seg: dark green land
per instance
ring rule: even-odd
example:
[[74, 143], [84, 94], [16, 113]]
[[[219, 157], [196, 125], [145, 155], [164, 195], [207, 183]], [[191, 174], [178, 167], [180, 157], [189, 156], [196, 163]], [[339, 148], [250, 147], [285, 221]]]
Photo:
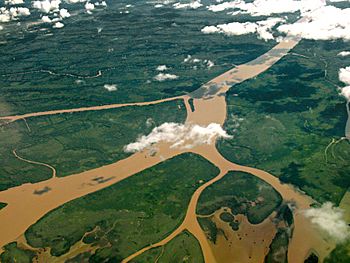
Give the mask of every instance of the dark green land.
[[335, 54], [346, 48], [345, 43], [333, 41], [326, 42], [302, 41], [293, 52], [310, 57], [306, 58], [297, 55], [289, 54], [275, 65], [255, 79], [252, 79], [231, 88], [227, 96], [228, 116], [225, 126], [228, 133], [234, 134], [234, 139], [219, 141], [218, 146], [220, 151], [227, 159], [240, 164], [259, 168], [267, 171], [279, 177], [282, 182], [294, 184], [320, 202], [331, 201], [337, 205], [350, 185], [350, 145], [347, 140], [343, 140], [329, 149], [325, 155], [325, 149], [333, 139], [338, 140], [343, 137], [347, 118], [345, 99], [338, 94], [337, 85], [341, 85], [338, 80], [338, 69], [350, 63], [350, 58], [341, 58]]
[[[10, 115], [14, 114], [106, 104], [154, 100], [192, 92], [206, 82], [237, 64], [245, 63], [264, 53], [275, 45], [274, 41], [265, 42], [252, 35], [229, 37], [222, 34], [202, 34], [201, 29], [207, 25], [220, 24], [232, 22], [232, 16], [223, 12], [219, 16], [205, 8], [194, 10], [177, 10], [172, 7], [154, 8], [154, 4], [147, 1], [132, 0], [108, 1], [108, 8], [95, 12], [92, 16], [82, 12], [84, 4], [69, 5], [69, 10], [80, 9], [79, 15], [74, 15], [64, 20], [65, 27], [59, 30], [52, 29], [50, 24], [31, 27], [29, 33], [26, 26], [15, 26], [9, 34], [4, 31], [0, 36], [0, 65], [5, 65], [0, 68], [0, 115]], [[180, 77], [176, 80], [160, 82], [153, 80], [158, 73], [157, 66], [167, 64], [170, 69], [167, 73], [175, 74]], [[129, 14], [120, 14], [121, 9], [127, 4], [135, 5]], [[182, 62], [189, 55], [202, 61], [199, 63], [186, 63]], [[104, 89], [104, 84], [117, 84], [117, 91], [110, 92]], [[260, 19], [242, 16], [234, 18], [239, 21], [256, 20]], [[40, 20], [40, 13], [34, 11], [28, 19]], [[216, 65], [209, 69], [203, 61], [209, 59]], [[102, 76], [95, 78], [85, 78], [96, 74], [101, 69]], [[58, 75], [49, 74], [40, 70], [49, 70]], [[59, 7], [67, 8], [65, 1]], [[10, 24], [4, 29], [11, 29]], [[46, 27], [45, 31], [39, 30]], [[99, 27], [102, 31], [98, 32]]]
[[324, 262], [327, 263], [346, 263], [350, 262], [350, 241], [348, 241], [342, 244], [338, 244], [336, 247], [325, 260]]
[[127, 157], [131, 153], [125, 153], [123, 147], [129, 143], [134, 142], [140, 134], [147, 134], [155, 127], [165, 122], [184, 122], [186, 118], [186, 110], [182, 100], [178, 100], [149, 106], [133, 106], [101, 111], [78, 112], [71, 114], [63, 114], [26, 119], [31, 131], [29, 132], [24, 122], [20, 120], [0, 128], [0, 153], [2, 157], [0, 163], [0, 190], [2, 190], [29, 182], [33, 183], [50, 178], [52, 174], [51, 170], [43, 166], [30, 164], [18, 159], [13, 155], [12, 150], [17, 148], [17, 154], [26, 159], [49, 164], [56, 168], [57, 176], [66, 176], [112, 163]]
[[130, 262], [137, 263], [144, 263], [155, 262], [158, 257], [158, 263], [178, 263], [182, 262], [197, 263], [203, 263], [204, 259], [202, 253], [199, 243], [193, 235], [186, 231], [180, 234], [172, 240], [162, 248], [158, 248], [150, 250], [144, 253]]
[[58, 256], [67, 252], [72, 245], [81, 240], [86, 232], [96, 230], [91, 234], [87, 235], [83, 241], [92, 244], [101, 246], [94, 255], [88, 255], [90, 262], [104, 262], [112, 259], [117, 262], [149, 244], [158, 242], [172, 232], [183, 220], [190, 199], [194, 191], [201, 185], [199, 180], [208, 181], [220, 172], [217, 168], [201, 157], [193, 154], [183, 154], [139, 173], [117, 184], [97, 192], [67, 203], [51, 212], [29, 228], [25, 234], [29, 244], [34, 247], [50, 247], [52, 255]]
[[289, 262], [287, 257], [288, 253], [289, 236], [287, 232], [287, 231], [279, 229], [277, 233], [272, 241], [269, 248], [269, 252], [266, 257], [264, 262], [267, 263], [285, 263]]
[[3, 247], [4, 251], [0, 256], [0, 262], [7, 263], [12, 263], [16, 262], [21, 263], [31, 263], [35, 256], [35, 253], [29, 250], [24, 249], [20, 248], [17, 246], [17, 242], [12, 242]]
[[5, 207], [8, 205], [5, 203], [0, 202], [0, 210]]
[[[246, 215], [249, 221], [254, 224], [257, 224], [261, 222], [273, 212], [282, 202], [282, 198], [271, 186], [260, 179], [249, 174], [240, 172], [229, 172], [224, 178], [205, 189], [200, 197], [197, 208], [197, 213], [201, 215], [208, 215], [223, 207], [226, 207], [231, 209], [234, 215], [238, 214], [242, 214]], [[251, 206], [251, 202], [256, 202], [255, 206]]]

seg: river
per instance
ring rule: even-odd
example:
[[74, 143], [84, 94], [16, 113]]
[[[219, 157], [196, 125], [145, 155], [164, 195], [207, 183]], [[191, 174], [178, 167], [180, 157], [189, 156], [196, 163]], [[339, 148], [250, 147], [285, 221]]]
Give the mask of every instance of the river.
[[[60, 178], [54, 177], [48, 180], [33, 184], [25, 184], [0, 192], [0, 201], [9, 204], [0, 211], [0, 247], [20, 237], [34, 223], [50, 211], [69, 201], [99, 190], [116, 183], [165, 160], [188, 151], [201, 155], [220, 169], [219, 175], [196, 190], [192, 197], [183, 223], [169, 237], [150, 247], [143, 249], [123, 261], [126, 262], [154, 246], [165, 244], [181, 232], [186, 229], [194, 235], [200, 243], [206, 263], [217, 262], [209, 243], [197, 220], [196, 207], [200, 195], [205, 188], [224, 177], [228, 171], [243, 171], [258, 177], [268, 183], [278, 191], [285, 201], [294, 202], [297, 208], [294, 212], [295, 227], [293, 237], [290, 244], [288, 258], [290, 262], [298, 263], [303, 261], [310, 251], [315, 251], [322, 261], [334, 244], [329, 245], [312, 226], [310, 222], [303, 216], [303, 209], [309, 208], [313, 200], [289, 185], [283, 184], [274, 176], [258, 169], [233, 164], [222, 157], [217, 150], [214, 142], [209, 145], [199, 145], [189, 150], [171, 148], [169, 144], [163, 143], [156, 145], [159, 151], [154, 155], [147, 150], [136, 153], [125, 159], [112, 164], [77, 174]], [[224, 124], [226, 117], [226, 106], [225, 93], [236, 84], [256, 76], [268, 69], [290, 51], [298, 43], [299, 39], [286, 38], [269, 51], [256, 59], [247, 63], [236, 67], [215, 78], [188, 96], [175, 97], [184, 99], [187, 112], [186, 124], [208, 125], [212, 123]], [[96, 107], [33, 113], [23, 115], [2, 117], [3, 120], [11, 121], [45, 115], [60, 114], [92, 110], [100, 110], [133, 105], [148, 105], [174, 99], [169, 99], [143, 103], [110, 105]], [[94, 179], [101, 176], [103, 173], [105, 180], [101, 183], [97, 183]], [[191, 111], [188, 101], [192, 97], [195, 111]], [[34, 194], [44, 189], [43, 194]]]

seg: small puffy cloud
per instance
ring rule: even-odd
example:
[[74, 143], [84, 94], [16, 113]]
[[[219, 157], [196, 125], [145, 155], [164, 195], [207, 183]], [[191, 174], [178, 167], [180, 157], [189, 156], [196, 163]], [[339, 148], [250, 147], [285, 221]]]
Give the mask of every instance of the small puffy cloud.
[[24, 4], [24, 1], [22, 0], [6, 0], [3, 2], [7, 5], [15, 5]]
[[217, 33], [222, 33], [228, 35], [241, 35], [245, 34], [254, 33], [256, 32], [257, 26], [255, 23], [249, 22], [242, 23], [238, 22], [231, 22], [233, 23], [224, 24], [220, 24], [216, 26], [208, 26], [204, 27], [201, 31], [206, 34]]
[[22, 16], [29, 16], [31, 14], [29, 9], [25, 7], [11, 7], [10, 10], [10, 12], [13, 17]]
[[62, 19], [67, 18], [71, 16], [67, 9], [63, 9], [65, 8], [61, 9], [60, 8], [59, 14]]
[[213, 67], [214, 65], [215, 67], [215, 63], [210, 60], [206, 60], [204, 61], [209, 69]]
[[3, 26], [0, 25], [0, 30], [3, 30], [4, 29]]
[[346, 84], [347, 85], [349, 85], [345, 87], [341, 88], [340, 89], [340, 95], [344, 96], [349, 102], [350, 100], [350, 65], [349, 67], [343, 68], [342, 67], [339, 71], [339, 80]]
[[220, 30], [217, 26], [206, 26], [200, 30], [202, 31], [200, 32], [207, 34], [217, 33], [221, 31]]
[[350, 86], [345, 86], [347, 87], [341, 88], [340, 95], [344, 96], [349, 102], [350, 100]]
[[88, 0], [65, 0], [65, 2], [67, 2], [69, 4], [73, 4], [86, 2]]
[[[209, 69], [215, 65], [211, 60], [205, 59], [204, 60], [192, 57], [191, 55], [187, 55], [187, 56], [183, 61], [183, 63], [201, 63], [208, 68], [209, 68]], [[197, 67], [196, 65], [195, 67]]]
[[0, 13], [0, 22], [6, 23], [7, 22], [11, 21], [11, 16], [9, 12], [3, 12], [5, 13]]
[[1, 7], [0, 10], [0, 22], [4, 22], [4, 23], [12, 21], [10, 20], [15, 20], [19, 17], [24, 16], [28, 16], [30, 15], [30, 11], [28, 8], [24, 7], [11, 7], [10, 9], [4, 8], [6, 7]]
[[312, 223], [327, 234], [334, 239], [339, 242], [343, 242], [350, 237], [350, 231], [349, 227], [345, 221], [343, 214], [343, 210], [339, 208], [333, 206], [333, 204], [329, 202], [325, 202], [321, 207], [317, 208], [311, 208], [304, 211], [304, 215], [311, 220]]
[[173, 7], [176, 9], [196, 9], [202, 6], [203, 6], [203, 5], [200, 0], [196, 0], [198, 1], [192, 1], [189, 3], [180, 3], [180, 2], [173, 4]]
[[343, 68], [342, 67], [339, 71], [339, 80], [348, 85], [350, 85], [350, 65], [349, 67]]
[[64, 24], [60, 22], [56, 22], [53, 26], [53, 28], [59, 29], [64, 27]]
[[174, 74], [162, 73], [160, 73], [154, 77], [155, 80], [161, 82], [167, 80], [174, 80], [178, 78], [178, 76]]
[[245, 23], [238, 22], [234, 22], [226, 24], [220, 24], [216, 26], [208, 26], [204, 27], [201, 31], [206, 34], [217, 33], [222, 33], [229, 36], [238, 35], [242, 35], [255, 33], [262, 39], [266, 40], [270, 40], [274, 39], [272, 32], [272, 28], [278, 24], [284, 22], [285, 20], [281, 18], [268, 18], [268, 19], [255, 22], [243, 22]]
[[45, 0], [41, 1], [33, 1], [33, 7], [40, 10], [41, 12], [48, 13], [52, 11], [58, 11], [59, 9], [60, 3], [61, 5], [61, 0]]
[[47, 16], [42, 16], [41, 20], [45, 23], [50, 23], [53, 21]]
[[117, 89], [117, 85], [115, 84], [105, 84], [104, 87], [106, 90], [110, 92], [118, 90]]
[[87, 11], [91, 11], [95, 9], [95, 5], [92, 3], [88, 2], [85, 4], [85, 8]]
[[196, 146], [207, 144], [213, 144], [216, 138], [231, 138], [231, 136], [226, 133], [219, 124], [212, 123], [207, 126], [202, 126], [189, 124], [169, 123], [164, 123], [159, 126], [154, 128], [150, 134], [139, 137], [136, 142], [128, 144], [124, 148], [124, 152], [138, 152], [150, 147], [155, 144], [161, 142], [170, 143], [172, 148], [186, 149], [190, 149]]
[[343, 51], [339, 53], [338, 52], [337, 56], [346, 57], [344, 56], [349, 56], [350, 55], [350, 51]]
[[160, 65], [155, 69], [158, 71], [165, 71], [169, 69], [166, 65]]

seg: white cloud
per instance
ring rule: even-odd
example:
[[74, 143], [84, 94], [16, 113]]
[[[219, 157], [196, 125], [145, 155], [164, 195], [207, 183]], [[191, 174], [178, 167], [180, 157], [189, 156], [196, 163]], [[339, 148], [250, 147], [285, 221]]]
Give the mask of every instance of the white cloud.
[[196, 9], [202, 6], [203, 6], [203, 5], [200, 0], [196, 0], [198, 1], [192, 1], [189, 3], [180, 3], [180, 2], [173, 4], [173, 7], [176, 9]]
[[216, 26], [206, 26], [200, 30], [202, 31], [200, 32], [207, 34], [216, 33], [220, 32], [220, 29]]
[[[201, 63], [208, 68], [210, 68], [214, 66], [215, 65], [213, 61], [206, 59], [202, 60], [202, 59], [195, 58], [190, 55], [186, 55], [188, 56], [183, 60], [183, 63]], [[194, 67], [197, 68], [197, 66]]]
[[88, 11], [91, 11], [95, 9], [95, 5], [92, 3], [87, 2], [85, 5], [85, 9]]
[[166, 65], [160, 65], [155, 69], [158, 71], [165, 71], [169, 69]]
[[13, 17], [22, 16], [29, 16], [31, 14], [29, 9], [25, 7], [11, 7], [10, 9], [10, 13], [11, 13]]
[[11, 16], [9, 12], [3, 12], [5, 13], [0, 13], [0, 22], [6, 23], [7, 22], [11, 21]]
[[350, 65], [349, 67], [343, 68], [342, 67], [339, 71], [339, 80], [346, 84], [347, 85], [349, 85], [345, 87], [341, 88], [340, 89], [340, 95], [344, 96], [349, 102], [350, 100]]
[[106, 90], [110, 92], [118, 90], [117, 89], [117, 85], [115, 84], [105, 84], [104, 87]]
[[28, 16], [30, 15], [30, 11], [28, 8], [24, 7], [10, 7], [10, 9], [4, 8], [6, 7], [1, 7], [0, 10], [0, 22], [4, 22], [4, 23], [12, 21], [10, 20], [15, 20], [19, 17], [24, 16]]
[[154, 79], [161, 82], [167, 80], [174, 80], [178, 78], [178, 76], [173, 74], [164, 73], [160, 73], [154, 77]]
[[6, 0], [3, 2], [7, 5], [15, 5], [24, 4], [24, 1], [22, 0]]
[[33, 1], [33, 7], [40, 10], [41, 11], [45, 13], [48, 13], [52, 11], [58, 11], [59, 9], [60, 3], [61, 5], [61, 0], [44, 0], [42, 1]]
[[[248, 14], [252, 16], [268, 16], [276, 14], [300, 12], [301, 17], [306, 17], [309, 19], [299, 20], [296, 23], [286, 24], [285, 21], [278, 27], [277, 32], [307, 39], [320, 40], [326, 40], [339, 39], [350, 40], [350, 8], [341, 9], [331, 5], [325, 5], [328, 3], [324, 0], [256, 0], [248, 3], [242, 0], [234, 0], [236, 1], [225, 2], [214, 5], [210, 5], [208, 9], [214, 12], [224, 11], [229, 9], [234, 11], [232, 14]], [[228, 27], [209, 26], [202, 29], [202, 33], [225, 33], [229, 35], [235, 35], [246, 34], [254, 30], [255, 26], [259, 37], [266, 40], [273, 39], [272, 31], [272, 27], [268, 25], [264, 25], [257, 23], [236, 23], [225, 24]]]
[[85, 2], [88, 0], [66, 0], [64, 1], [70, 4], [72, 4]]
[[339, 71], [339, 80], [348, 85], [350, 85], [350, 65], [349, 67], [343, 68], [342, 67]]
[[64, 27], [64, 24], [60, 22], [56, 22], [53, 26], [53, 28], [55, 28], [59, 29]]
[[278, 31], [287, 34], [301, 37], [306, 39], [321, 40], [341, 39], [350, 40], [350, 8], [343, 9], [337, 8], [333, 6], [325, 6], [313, 12], [308, 13], [308, 17], [310, 17], [311, 21], [300, 21], [293, 24], [288, 24], [279, 26]]
[[350, 51], [343, 51], [339, 53], [338, 52], [337, 56], [343, 56], [341, 57], [349, 56], [350, 55]]
[[66, 18], [71, 16], [67, 9], [63, 9], [65, 8], [61, 9], [60, 8], [59, 14], [62, 19]]
[[4, 29], [3, 26], [0, 25], [0, 30], [3, 30]]
[[303, 13], [307, 11], [313, 10], [325, 4], [324, 1], [318, 0], [303, 0], [299, 1], [293, 0], [256, 0], [250, 3], [240, 0], [236, 0], [234, 1], [226, 2], [215, 5], [209, 5], [208, 9], [215, 12], [223, 11], [229, 9], [240, 10], [234, 13], [237, 14], [241, 13], [244, 14], [249, 14], [253, 16], [269, 16], [273, 14], [289, 13], [293, 13], [299, 11]]
[[215, 66], [214, 62], [213, 62], [210, 60], [206, 60], [203, 62], [205, 62], [208, 68], [213, 68], [211, 67]]
[[41, 20], [45, 23], [50, 23], [53, 21], [47, 16], [42, 16]]
[[343, 210], [339, 208], [333, 206], [333, 204], [329, 202], [325, 202], [321, 207], [317, 208], [311, 208], [304, 211], [304, 215], [308, 218], [310, 218], [312, 223], [337, 241], [342, 242], [349, 238], [350, 234], [350, 230], [348, 224], [344, 221], [343, 214]]
[[220, 24], [216, 26], [208, 26], [204, 27], [201, 31], [206, 34], [217, 33], [222, 33], [229, 36], [238, 35], [243, 35], [247, 34], [256, 33], [261, 39], [268, 40], [274, 39], [272, 32], [272, 28], [278, 24], [284, 22], [285, 20], [281, 18], [268, 18], [268, 19], [255, 22], [246, 22], [242, 23], [238, 22], [234, 22], [226, 24]]
[[340, 95], [344, 96], [349, 102], [350, 100], [350, 86], [345, 86], [347, 87], [341, 88]]
[[219, 124], [212, 123], [207, 126], [202, 126], [189, 124], [169, 123], [163, 123], [161, 126], [155, 127], [149, 135], [144, 135], [138, 138], [136, 142], [128, 144], [124, 147], [124, 151], [129, 152], [136, 152], [141, 151], [152, 146], [157, 143], [162, 142], [170, 143], [172, 148], [186, 149], [190, 149], [196, 146], [206, 144], [213, 144], [216, 138], [231, 138], [231, 136], [226, 133]]

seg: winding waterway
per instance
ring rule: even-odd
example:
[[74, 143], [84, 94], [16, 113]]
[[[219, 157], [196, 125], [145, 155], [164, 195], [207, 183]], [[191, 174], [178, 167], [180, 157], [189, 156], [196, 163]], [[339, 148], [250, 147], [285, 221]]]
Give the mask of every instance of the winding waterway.
[[[290, 244], [288, 258], [290, 262], [298, 263], [303, 261], [310, 251], [316, 251], [321, 261], [334, 245], [329, 245], [312, 226], [310, 222], [303, 216], [303, 209], [309, 208], [313, 200], [289, 185], [283, 184], [274, 176], [261, 170], [231, 163], [222, 157], [215, 147], [215, 142], [209, 145], [199, 145], [189, 150], [171, 148], [169, 144], [163, 143], [156, 144], [157, 152], [154, 156], [147, 150], [136, 153], [125, 159], [109, 165], [77, 174], [60, 178], [55, 177], [48, 180], [33, 184], [26, 184], [0, 192], [0, 201], [9, 204], [0, 211], [0, 247], [20, 237], [34, 223], [50, 211], [65, 203], [116, 183], [165, 160], [188, 151], [201, 155], [220, 169], [220, 173], [215, 178], [199, 187], [193, 195], [189, 204], [185, 219], [179, 227], [165, 239], [156, 244], [141, 250], [124, 260], [126, 262], [155, 246], [162, 246], [186, 229], [196, 237], [200, 244], [206, 262], [217, 262], [208, 240], [197, 222], [196, 207], [200, 195], [205, 188], [224, 177], [228, 171], [241, 171], [249, 173], [262, 179], [276, 189], [286, 201], [295, 203], [294, 220], [295, 225], [293, 237]], [[285, 55], [298, 43], [299, 39], [287, 38], [263, 55], [252, 61], [234, 68], [215, 78], [188, 96], [184, 96], [157, 101], [131, 104], [119, 104], [77, 109], [51, 111], [4, 117], [0, 118], [10, 122], [21, 119], [47, 115], [68, 113], [93, 110], [101, 110], [133, 105], [148, 105], [181, 98], [185, 101], [187, 112], [186, 124], [206, 125], [213, 123], [224, 124], [226, 116], [226, 108], [225, 93], [233, 85], [254, 77], [268, 69]], [[195, 111], [191, 111], [188, 101], [192, 97]], [[99, 183], [95, 179], [102, 176], [106, 179]], [[44, 189], [49, 189], [41, 194], [35, 194]], [[308, 236], [304, 235], [307, 230]]]

